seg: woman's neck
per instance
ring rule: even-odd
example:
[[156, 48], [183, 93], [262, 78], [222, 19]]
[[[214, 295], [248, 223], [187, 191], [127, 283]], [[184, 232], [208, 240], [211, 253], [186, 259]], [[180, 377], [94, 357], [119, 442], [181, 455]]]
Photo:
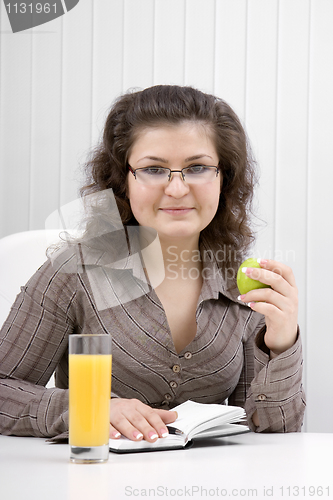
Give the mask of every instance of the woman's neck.
[[199, 248], [199, 238], [192, 238], [185, 240], [176, 240], [160, 241], [162, 250], [164, 265], [165, 277], [175, 280], [179, 279], [183, 280], [188, 278], [195, 279], [195, 277], [202, 268], [201, 258]]
[[183, 281], [189, 278], [192, 280], [198, 276], [202, 269], [202, 265], [199, 247], [199, 237], [184, 239], [175, 238], [167, 240], [159, 237], [142, 252], [146, 270], [151, 284], [155, 287], [167, 278], [173, 281]]

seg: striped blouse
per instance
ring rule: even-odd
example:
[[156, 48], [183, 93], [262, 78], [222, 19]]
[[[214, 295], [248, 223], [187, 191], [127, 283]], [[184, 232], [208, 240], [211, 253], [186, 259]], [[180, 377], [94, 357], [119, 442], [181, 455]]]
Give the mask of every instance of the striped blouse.
[[[202, 288], [196, 310], [197, 332], [195, 338], [179, 354], [175, 349], [164, 309], [142, 270], [140, 259], [133, 256], [117, 265], [97, 252], [83, 255], [79, 244], [75, 252], [61, 251], [55, 259], [48, 260], [21, 289], [0, 332], [0, 433], [9, 435], [54, 437], [68, 432], [68, 336], [73, 334], [100, 333], [111, 335], [113, 360], [112, 375], [112, 397], [135, 398], [153, 407], [169, 409], [189, 399], [199, 402], [237, 405], [245, 408], [250, 428], [258, 432], [285, 432], [300, 431], [305, 409], [305, 400], [302, 384], [302, 352], [300, 335], [292, 347], [272, 360], [263, 340], [265, 329], [264, 317], [238, 301], [234, 278], [221, 270], [214, 258], [204, 261]], [[44, 388], [55, 370], [56, 388]], [[256, 428], [250, 418], [257, 409], [260, 426]]]

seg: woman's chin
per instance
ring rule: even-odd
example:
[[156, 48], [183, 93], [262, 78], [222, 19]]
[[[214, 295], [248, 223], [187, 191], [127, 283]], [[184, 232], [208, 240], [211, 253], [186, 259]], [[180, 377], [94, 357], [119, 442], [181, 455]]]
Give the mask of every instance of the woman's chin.
[[160, 241], [177, 241], [194, 240], [199, 241], [200, 231], [195, 231], [185, 227], [179, 227], [174, 229], [167, 232], [164, 227], [162, 232], [161, 228], [157, 228], [158, 236], [159, 234]]

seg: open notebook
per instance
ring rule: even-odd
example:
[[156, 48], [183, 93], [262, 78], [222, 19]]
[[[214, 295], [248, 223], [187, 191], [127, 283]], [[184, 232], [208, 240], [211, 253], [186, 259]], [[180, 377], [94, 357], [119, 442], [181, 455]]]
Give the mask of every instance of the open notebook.
[[158, 438], [154, 443], [150, 443], [144, 440], [136, 442], [123, 437], [116, 439], [110, 439], [109, 443], [110, 451], [120, 453], [151, 451], [174, 449], [180, 449], [190, 445], [195, 440], [227, 436], [244, 433], [250, 430], [247, 426], [239, 423], [245, 419], [245, 412], [243, 408], [239, 407], [214, 404], [205, 404], [188, 401], [172, 409], [178, 412], [178, 419], [172, 424], [167, 426], [169, 430], [169, 435], [164, 438]]

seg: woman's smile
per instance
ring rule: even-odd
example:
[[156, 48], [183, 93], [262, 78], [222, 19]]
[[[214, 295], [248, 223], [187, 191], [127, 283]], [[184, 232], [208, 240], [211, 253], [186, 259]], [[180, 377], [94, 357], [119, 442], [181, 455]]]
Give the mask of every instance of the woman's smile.
[[162, 207], [158, 209], [162, 211], [162, 212], [172, 216], [183, 216], [188, 214], [195, 210], [193, 207]]

